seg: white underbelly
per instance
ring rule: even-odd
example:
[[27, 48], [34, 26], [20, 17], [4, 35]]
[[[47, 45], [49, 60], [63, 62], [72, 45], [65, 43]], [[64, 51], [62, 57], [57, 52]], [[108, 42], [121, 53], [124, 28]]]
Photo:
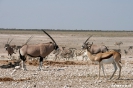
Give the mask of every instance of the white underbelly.
[[114, 61], [113, 55], [112, 57], [111, 57], [107, 59], [103, 59], [100, 63], [107, 64], [113, 63]]

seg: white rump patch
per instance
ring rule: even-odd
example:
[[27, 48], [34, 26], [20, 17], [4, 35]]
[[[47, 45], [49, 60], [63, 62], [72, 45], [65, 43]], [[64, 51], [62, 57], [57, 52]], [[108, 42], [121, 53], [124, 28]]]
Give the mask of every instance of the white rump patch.
[[114, 60], [113, 56], [107, 59], [103, 59], [100, 63], [106, 64], [110, 64], [114, 62]]

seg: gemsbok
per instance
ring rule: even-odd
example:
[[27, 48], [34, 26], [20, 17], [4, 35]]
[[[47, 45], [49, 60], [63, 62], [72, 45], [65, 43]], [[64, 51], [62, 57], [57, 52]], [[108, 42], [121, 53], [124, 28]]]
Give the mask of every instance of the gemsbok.
[[[10, 41], [9, 43], [9, 37], [8, 40], [4, 47], [5, 48], [9, 47], [13, 49], [14, 53], [15, 52], [20, 48], [22, 47], [20, 46], [18, 46], [14, 44], [15, 45], [12, 45], [10, 44], [13, 39], [13, 37]], [[27, 40], [27, 42], [28, 42], [28, 41]], [[10, 49], [9, 50], [10, 52]]]
[[58, 48], [58, 46], [54, 40], [48, 33], [43, 30], [42, 30], [48, 37], [49, 35], [49, 38], [54, 42], [43, 43], [31, 45], [28, 44], [24, 44], [19, 50], [20, 59], [22, 60], [22, 69], [25, 70], [26, 70], [26, 64], [25, 66], [26, 57], [27, 55], [33, 57], [40, 57], [39, 64], [39, 70], [42, 70], [43, 61], [43, 57], [44, 58], [48, 55], [54, 50], [57, 50]]
[[88, 42], [87, 42], [92, 36], [92, 35], [89, 37], [88, 38], [84, 43], [85, 44], [89, 47], [90, 47], [89, 50], [92, 54], [96, 54], [100, 52], [103, 52], [101, 53], [108, 51], [108, 48], [104, 45], [97, 45], [93, 44], [93, 41], [91, 44]]
[[11, 58], [13, 53], [16, 54], [14, 51], [14, 48], [13, 47], [15, 46], [11, 45], [10, 44], [13, 39], [10, 40], [10, 43], [9, 41], [9, 37], [8, 40], [4, 47], [8, 53], [8, 57], [10, 54], [10, 60]]
[[120, 62], [121, 64], [121, 54], [120, 53], [113, 50], [110, 50], [104, 53], [100, 53], [96, 54], [95, 55], [91, 53], [90, 48], [85, 41], [83, 45], [82, 44], [82, 49], [86, 49], [87, 50], [88, 58], [92, 61], [100, 63], [99, 64], [99, 75], [98, 79], [100, 79], [100, 70], [102, 65], [102, 68], [104, 76], [105, 76], [103, 65], [104, 64], [113, 64], [115, 70], [114, 71], [111, 77], [110, 78], [111, 80], [117, 70], [117, 66], [119, 69], [119, 73], [118, 80], [120, 78], [121, 74], [121, 67], [122, 69]]

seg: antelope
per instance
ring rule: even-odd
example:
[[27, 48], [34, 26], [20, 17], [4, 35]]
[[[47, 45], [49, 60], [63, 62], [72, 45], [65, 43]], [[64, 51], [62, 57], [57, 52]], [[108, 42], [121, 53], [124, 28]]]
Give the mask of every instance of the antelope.
[[22, 47], [20, 46], [14, 45], [10, 45], [10, 44], [13, 39], [10, 40], [10, 43], [9, 41], [9, 37], [8, 40], [4, 47], [5, 49], [5, 47], [9, 47], [13, 48], [14, 52], [16, 49], [16, 51], [20, 48]]
[[15, 49], [16, 51], [20, 49], [22, 46], [16, 46]]
[[72, 48], [66, 49], [66, 47], [63, 47], [59, 49], [58, 50], [53, 52], [54, 55], [55, 53], [55, 60], [62, 58], [66, 58], [66, 60], [69, 60], [69, 58], [73, 58], [74, 56], [74, 54], [75, 48]]
[[128, 54], [128, 51], [124, 49], [125, 57], [126, 59], [126, 55]]
[[87, 51], [88, 56], [91, 61], [98, 62], [99, 64], [99, 74], [98, 79], [100, 79], [100, 70], [102, 65], [103, 70], [102, 68], [103, 72], [105, 78], [104, 67], [103, 69], [103, 64], [111, 64], [112, 63], [115, 69], [111, 77], [110, 78], [111, 80], [117, 70], [117, 66], [119, 69], [119, 73], [118, 80], [120, 78], [121, 74], [121, 68], [122, 68], [120, 64], [121, 62], [121, 54], [120, 53], [113, 50], [112, 50], [102, 53], [101, 52], [95, 55], [92, 54], [90, 50], [91, 47], [88, 46], [88, 43], [86, 43], [86, 40], [82, 46], [82, 49], [86, 49]]
[[[75, 52], [76, 59], [78, 56], [82, 56], [82, 62], [85, 58], [87, 61], [88, 58], [86, 50], [79, 50], [81, 51], [77, 50]], [[78, 60], [78, 59], [77, 58], [77, 60]]]
[[128, 50], [130, 53], [131, 55], [133, 47], [133, 46], [129, 46], [128, 49]]
[[13, 45], [9, 45], [17, 52], [17, 50], [19, 50], [22, 46]]
[[4, 49], [5, 48], [8, 53], [8, 57], [10, 54], [10, 60], [11, 58], [13, 53], [16, 54], [14, 51], [13, 46], [12, 48], [12, 44], [11, 46], [10, 44], [13, 39], [10, 40], [10, 43], [9, 41], [9, 37], [6, 45], [5, 43]]
[[111, 49], [117, 52], [121, 53], [121, 49]]
[[129, 46], [128, 49], [129, 50], [133, 49], [133, 46]]
[[121, 42], [115, 42], [114, 45], [118, 45], [120, 50], [120, 45], [124, 43], [120, 41]]
[[101, 45], [97, 46], [99, 45], [95, 45], [94, 46], [93, 41], [91, 45], [89, 42], [87, 42], [92, 36], [92, 35], [84, 42], [89, 46], [87, 47], [91, 47], [89, 48], [91, 53], [94, 54], [96, 54], [100, 52], [104, 52], [108, 51], [108, 49], [105, 45]]
[[54, 42], [43, 43], [30, 45], [28, 44], [24, 44], [19, 50], [20, 59], [22, 60], [22, 68], [23, 70], [27, 70], [26, 67], [25, 63], [26, 59], [26, 56], [36, 57], [40, 57], [39, 64], [39, 70], [42, 70], [43, 58], [44, 58], [48, 55], [54, 50], [57, 50], [59, 48], [55, 41], [54, 40], [48, 33], [43, 30], [42, 31]]
[[8, 47], [5, 47], [8, 53], [8, 57], [10, 54], [10, 60], [11, 58], [13, 53], [16, 54], [14, 51], [14, 49], [10, 46], [6, 46]]

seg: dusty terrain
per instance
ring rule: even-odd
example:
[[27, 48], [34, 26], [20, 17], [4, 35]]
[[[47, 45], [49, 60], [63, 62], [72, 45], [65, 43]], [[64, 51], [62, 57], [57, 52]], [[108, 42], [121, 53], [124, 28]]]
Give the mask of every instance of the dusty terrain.
[[[8, 68], [0, 68], [0, 88], [97, 88], [132, 88], [133, 86], [133, 56], [132, 52], [133, 50], [129, 51], [128, 49], [129, 46], [133, 46], [133, 32], [73, 32], [49, 31], [48, 33], [52, 36], [60, 47], [64, 46], [70, 48], [75, 48], [80, 49], [82, 45], [82, 44], [90, 35], [94, 35], [93, 36], [89, 41], [99, 45], [103, 44], [107, 46], [110, 49], [118, 49], [118, 47], [113, 44], [118, 41], [122, 41], [124, 43], [120, 46], [121, 50], [122, 60], [122, 66], [121, 77], [118, 81], [116, 79], [118, 75], [118, 69], [113, 79], [111, 80], [106, 80], [103, 76], [102, 70], [101, 73], [101, 79], [98, 81], [96, 81], [98, 73], [98, 65], [91, 64], [90, 60], [86, 61], [81, 61], [81, 57], [78, 57], [78, 62], [76, 59], [68, 61], [62, 61], [54, 62], [53, 59], [53, 55], [50, 55], [46, 61], [44, 61], [43, 67], [43, 71], [39, 71], [37, 70], [38, 66], [38, 62], [34, 60], [32, 61], [27, 61], [26, 65], [28, 70], [26, 71], [19, 69], [14, 72], [14, 67]], [[45, 43], [51, 41], [47, 36], [40, 31], [39, 32], [33, 31], [35, 32], [29, 31], [0, 31], [0, 66], [6, 65], [10, 62], [13, 64], [15, 60], [10, 60], [8, 55], [4, 48], [4, 46], [7, 42], [8, 38], [12, 39], [13, 38], [14, 38], [11, 44], [22, 45], [26, 42], [29, 37], [33, 35], [34, 37], [30, 41], [28, 44], [32, 44]], [[104, 65], [105, 69], [105, 72], [108, 78], [110, 77], [114, 69], [112, 65], [110, 64], [108, 65]], [[18, 59], [18, 52], [12, 56], [14, 59]], [[125, 55], [124, 50], [128, 51], [128, 55]]]

